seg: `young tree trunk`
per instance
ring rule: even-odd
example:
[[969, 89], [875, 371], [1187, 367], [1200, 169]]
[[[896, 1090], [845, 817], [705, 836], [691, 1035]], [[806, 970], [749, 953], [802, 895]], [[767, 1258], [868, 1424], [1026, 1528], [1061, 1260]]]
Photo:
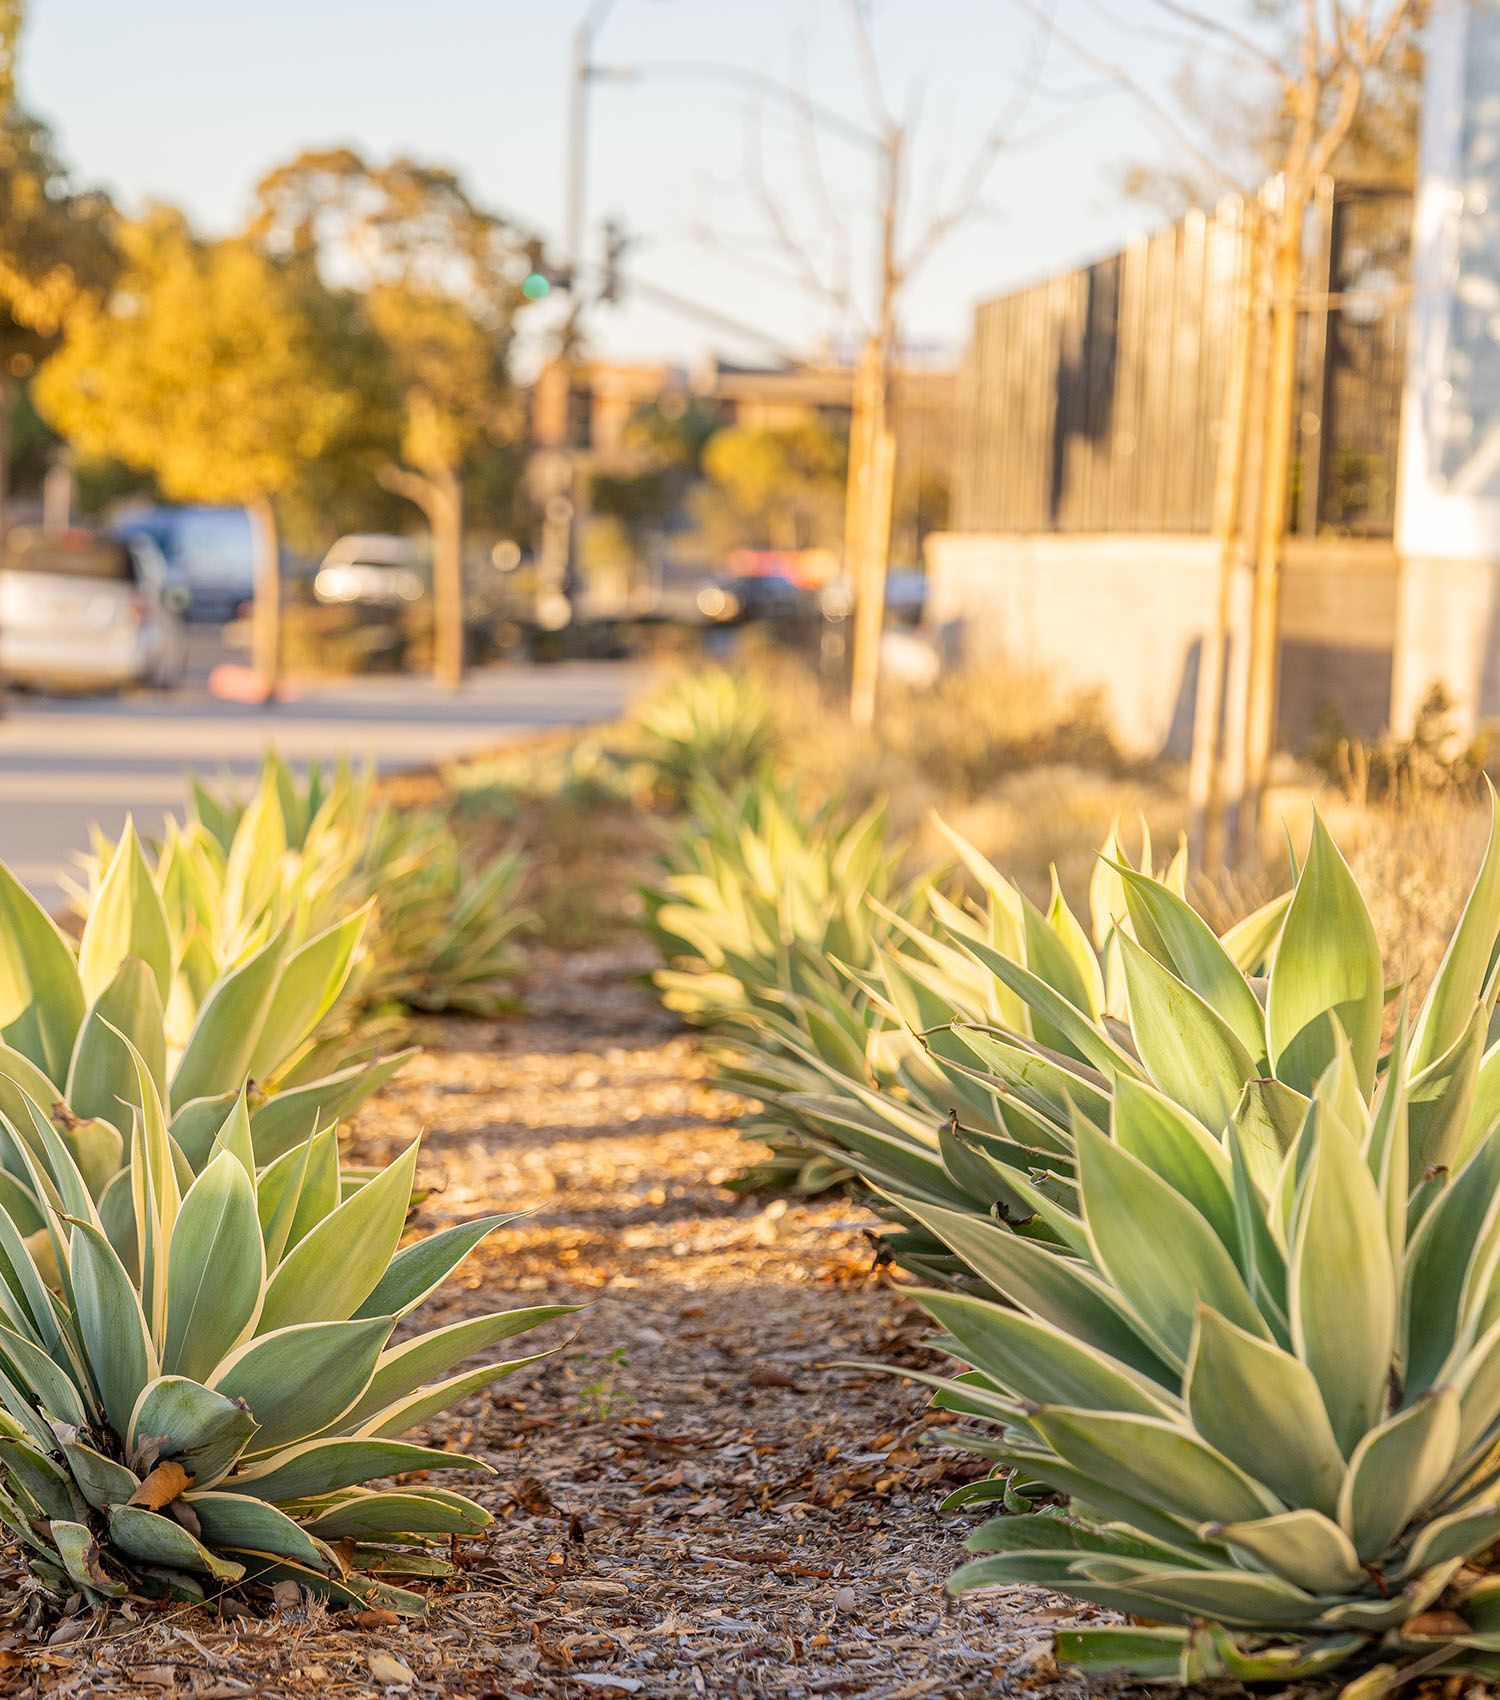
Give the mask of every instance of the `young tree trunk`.
[[1242, 217], [1230, 364], [1225, 389], [1215, 475], [1213, 533], [1218, 553], [1215, 610], [1200, 650], [1189, 775], [1190, 822], [1189, 847], [1194, 867], [1209, 875], [1217, 871], [1223, 859], [1225, 792], [1223, 761], [1227, 659], [1234, 581], [1240, 558], [1246, 474], [1246, 440], [1255, 331], [1259, 241], [1253, 212], [1247, 210]]
[[851, 568], [856, 596], [850, 714], [855, 726], [870, 729], [876, 715], [889, 557], [894, 469], [894, 438], [891, 428], [890, 396], [897, 345], [896, 305], [901, 282], [896, 249], [897, 227], [903, 191], [904, 132], [896, 127], [886, 137], [883, 156], [879, 266], [880, 292], [878, 323], [867, 357], [876, 368], [867, 398], [869, 414], [862, 445], [867, 457], [863, 466], [856, 465], [851, 444], [850, 480], [855, 500], [864, 504], [858, 533], [859, 553]]
[[0, 378], [0, 542], [4, 539], [9, 526], [9, 509], [15, 388], [13, 381], [8, 377]]
[[1238, 853], [1242, 860], [1253, 854], [1261, 832], [1267, 774], [1274, 747], [1279, 670], [1278, 661], [1281, 576], [1291, 469], [1291, 436], [1295, 401], [1297, 296], [1300, 281], [1302, 205], [1284, 202], [1276, 227], [1271, 273], [1272, 302], [1270, 362], [1265, 423], [1264, 469], [1257, 537], [1250, 642], [1250, 670], [1245, 738], [1245, 789], [1237, 825]]
[[856, 726], [868, 730], [874, 723], [878, 692], [879, 651], [884, 619], [885, 539], [881, 538], [878, 515], [877, 466], [886, 429], [884, 386], [887, 366], [876, 338], [865, 349], [855, 381], [855, 397], [851, 431], [845, 572], [855, 592], [851, 666], [851, 718]]
[[434, 499], [430, 517], [433, 547], [434, 625], [434, 677], [439, 684], [454, 690], [462, 684], [464, 672], [463, 495], [461, 479], [449, 468], [433, 481]]
[[418, 506], [429, 524], [433, 553], [433, 673], [437, 683], [456, 689], [462, 682], [464, 671], [463, 553], [463, 490], [460, 475], [452, 468], [420, 473], [398, 465], [387, 465], [377, 473], [379, 483]]
[[278, 530], [274, 508], [269, 500], [263, 497], [248, 503], [254, 534], [254, 591], [252, 607], [252, 663], [266, 700], [273, 697], [280, 680], [281, 658], [281, 580]]

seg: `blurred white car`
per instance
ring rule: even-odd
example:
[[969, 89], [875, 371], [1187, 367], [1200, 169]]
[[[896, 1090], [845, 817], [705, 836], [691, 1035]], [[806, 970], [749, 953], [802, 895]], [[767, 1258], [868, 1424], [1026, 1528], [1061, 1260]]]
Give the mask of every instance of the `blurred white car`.
[[185, 593], [169, 584], [164, 558], [148, 537], [106, 538], [83, 530], [53, 531], [14, 527], [0, 546], [0, 673], [16, 683], [83, 688], [171, 687], [180, 681], [187, 656], [181, 616]]
[[398, 608], [421, 600], [426, 590], [420, 551], [410, 539], [387, 534], [353, 534], [339, 538], [327, 553], [315, 576], [313, 588], [316, 601], [327, 604], [352, 603], [385, 608]]

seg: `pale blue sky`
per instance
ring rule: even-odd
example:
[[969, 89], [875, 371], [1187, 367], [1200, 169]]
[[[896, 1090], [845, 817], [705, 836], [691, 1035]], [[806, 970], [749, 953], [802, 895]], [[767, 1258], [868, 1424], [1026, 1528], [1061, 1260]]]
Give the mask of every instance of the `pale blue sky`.
[[[584, 0], [76, 0], [32, 0], [21, 70], [24, 99], [54, 125], [81, 179], [104, 184], [131, 205], [151, 196], [179, 202], [210, 229], [229, 229], [242, 217], [259, 173], [304, 145], [351, 141], [376, 155], [402, 149], [457, 165], [480, 196], [554, 234], [561, 230], [568, 42]], [[631, 269], [801, 347], [839, 328], [831, 311], [768, 270], [759, 209], [744, 187], [752, 123], [744, 94], [677, 81], [595, 88], [589, 188], [592, 219], [616, 213], [642, 238]], [[1120, 197], [1117, 177], [1129, 158], [1162, 153], [1165, 144], [1127, 93], [1099, 93], [1098, 77], [1053, 43], [1043, 70], [1043, 92], [1018, 124], [1032, 139], [1002, 156], [986, 185], [987, 210], [939, 251], [906, 297], [905, 324], [914, 341], [957, 348], [976, 299], [1113, 247], [1156, 215]], [[1005, 99], [1036, 32], [1014, 0], [880, 0], [878, 43], [889, 97], [899, 108], [924, 86], [915, 182], [957, 172]], [[618, 0], [596, 44], [601, 62], [720, 60], [787, 77], [803, 53], [809, 85], [822, 102], [858, 119], [864, 108], [840, 0]], [[758, 350], [638, 302], [594, 317], [593, 342], [610, 355], [693, 358], [714, 347], [745, 358]], [[1112, 0], [1123, 31], [1102, 20], [1096, 0], [1057, 0], [1060, 17], [1147, 82], [1165, 85], [1178, 49], [1131, 26], [1155, 10], [1143, 0]], [[797, 144], [784, 119], [767, 107], [762, 131], [766, 174], [788, 219], [826, 233], [831, 218], [807, 199]], [[855, 260], [869, 276], [873, 233], [859, 225], [871, 167], [858, 150], [830, 136], [823, 143], [835, 212], [852, 218]], [[762, 243], [759, 263], [701, 240], [702, 227]]]

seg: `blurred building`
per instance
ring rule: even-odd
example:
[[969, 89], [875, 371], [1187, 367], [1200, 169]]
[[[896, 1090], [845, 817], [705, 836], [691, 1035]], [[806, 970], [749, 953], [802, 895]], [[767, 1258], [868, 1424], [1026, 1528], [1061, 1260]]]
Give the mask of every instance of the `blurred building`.
[[[667, 363], [633, 363], [593, 359], [549, 362], [538, 374], [531, 393], [532, 442], [541, 450], [570, 445], [584, 452], [592, 468], [606, 472], [625, 468], [630, 461], [625, 428], [644, 405], [672, 399], [708, 408], [720, 425], [759, 430], [787, 429], [815, 417], [846, 434], [853, 401], [854, 367], [844, 364], [749, 366], [714, 358], [690, 371]], [[899, 371], [892, 387], [899, 476], [910, 501], [944, 504], [953, 473], [958, 375], [954, 370], [913, 365]], [[909, 517], [909, 528], [920, 536], [930, 525], [921, 512]]]

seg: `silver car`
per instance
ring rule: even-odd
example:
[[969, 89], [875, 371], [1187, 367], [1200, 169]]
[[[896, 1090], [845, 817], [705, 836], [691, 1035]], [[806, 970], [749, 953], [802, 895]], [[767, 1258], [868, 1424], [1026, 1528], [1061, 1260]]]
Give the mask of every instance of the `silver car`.
[[56, 531], [14, 527], [0, 546], [0, 675], [19, 684], [86, 689], [172, 686], [179, 682], [186, 662], [180, 592], [169, 586], [163, 557], [147, 537], [111, 538], [80, 530]]
[[325, 557], [314, 578], [314, 597], [322, 604], [357, 604], [394, 610], [421, 600], [426, 591], [421, 550], [408, 538], [386, 534], [353, 534], [338, 538]]

